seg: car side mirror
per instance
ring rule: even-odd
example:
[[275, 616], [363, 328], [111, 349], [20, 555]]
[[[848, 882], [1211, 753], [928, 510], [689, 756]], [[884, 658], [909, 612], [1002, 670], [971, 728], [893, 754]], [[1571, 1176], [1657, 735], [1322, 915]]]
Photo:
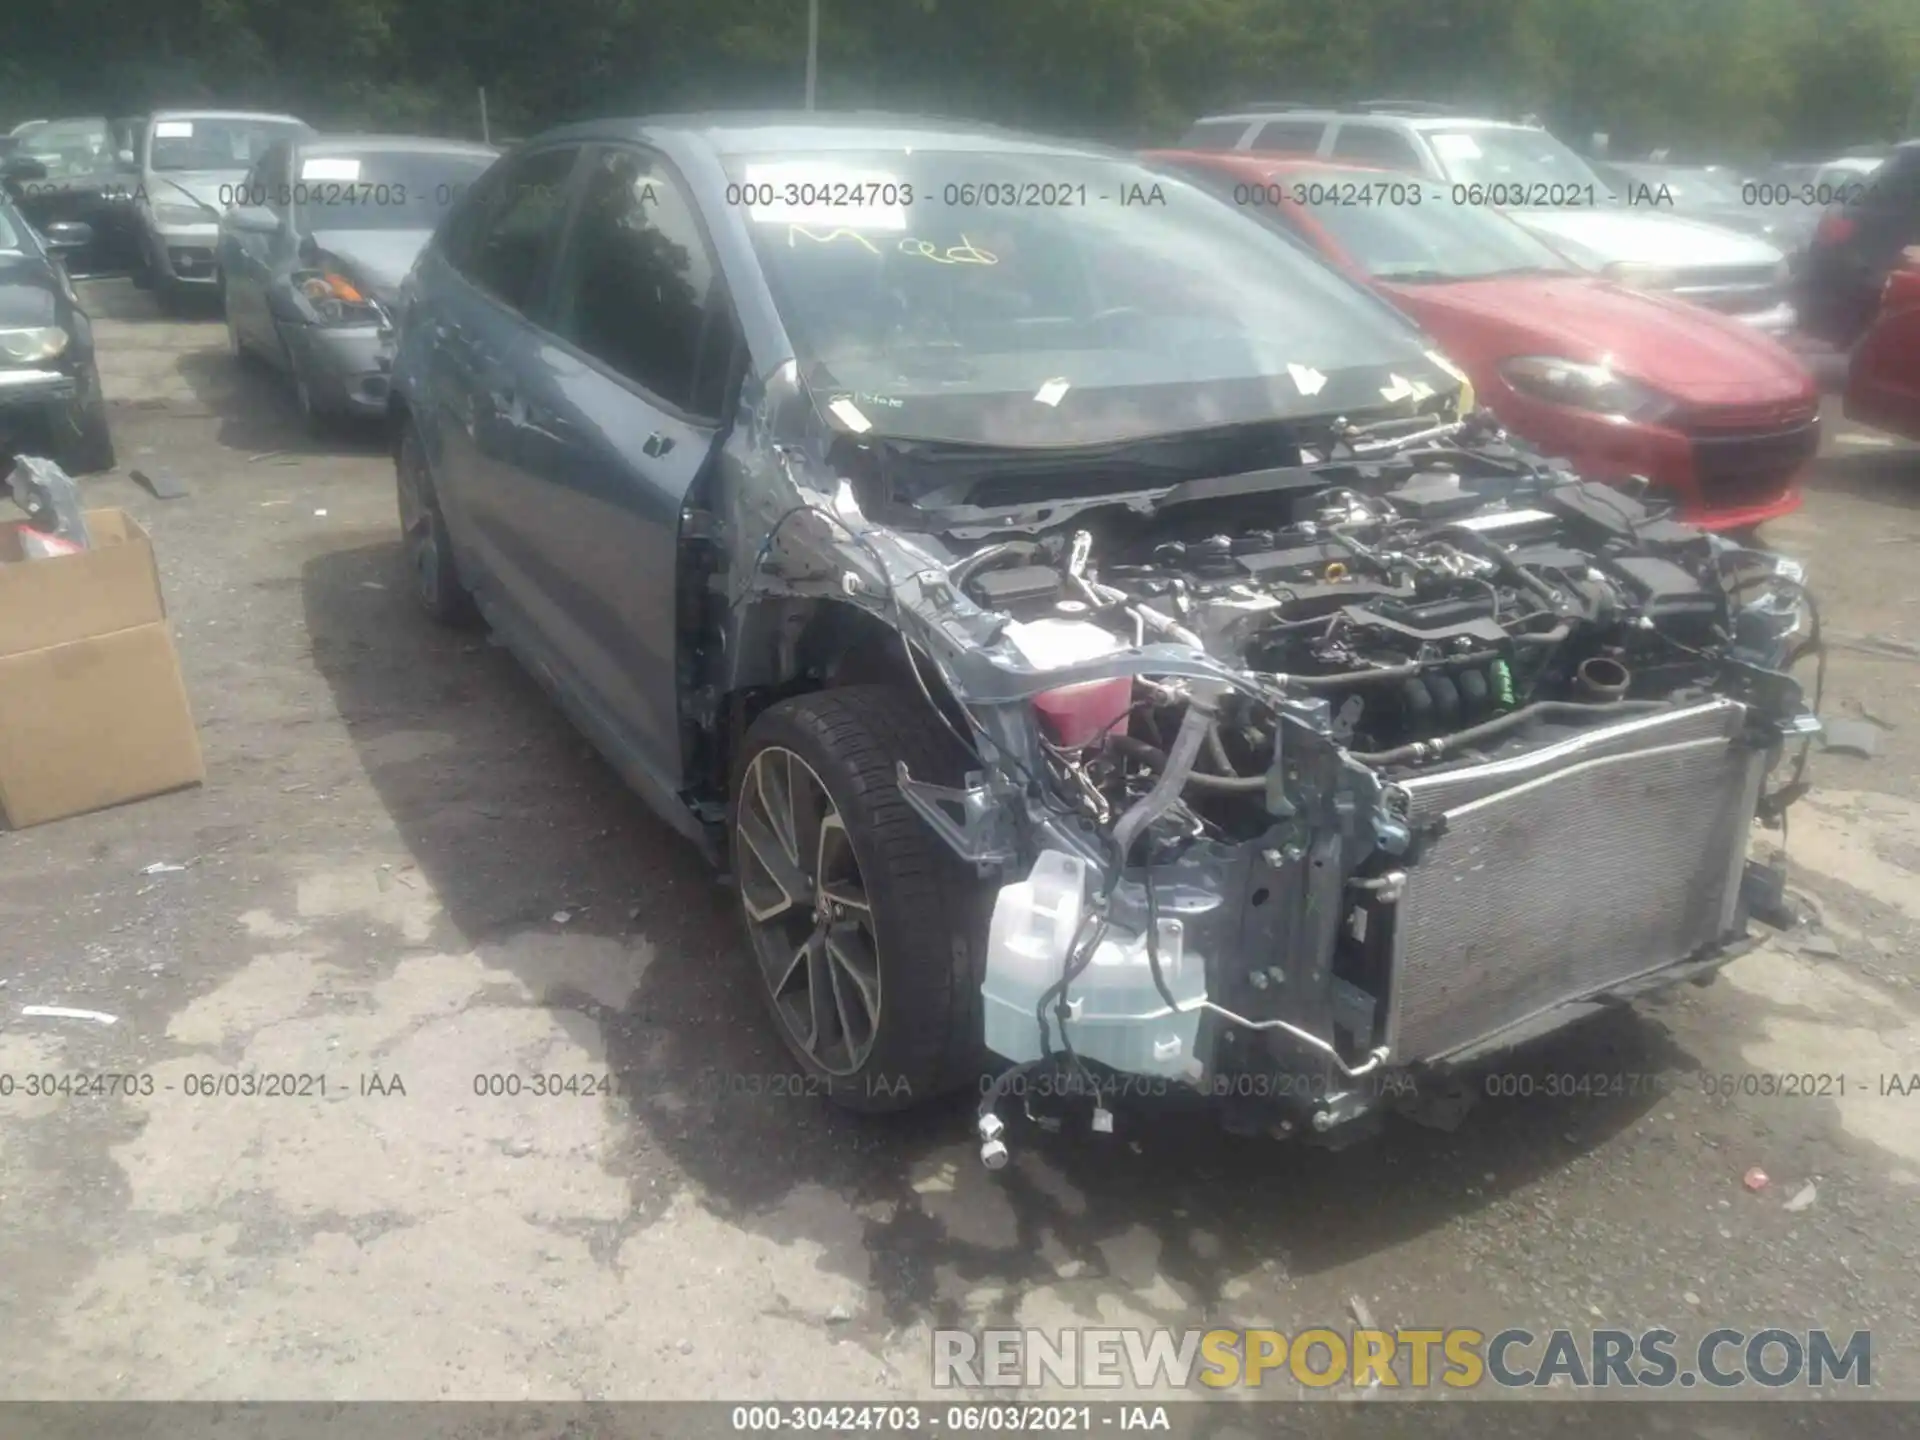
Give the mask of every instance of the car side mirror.
[[50, 223], [43, 229], [43, 238], [49, 248], [58, 251], [80, 248], [91, 244], [94, 238], [93, 228], [84, 222], [67, 221]]
[[281, 224], [279, 216], [271, 210], [261, 206], [239, 205], [229, 209], [226, 214], [226, 222], [236, 231], [257, 234], [274, 234], [279, 231]]

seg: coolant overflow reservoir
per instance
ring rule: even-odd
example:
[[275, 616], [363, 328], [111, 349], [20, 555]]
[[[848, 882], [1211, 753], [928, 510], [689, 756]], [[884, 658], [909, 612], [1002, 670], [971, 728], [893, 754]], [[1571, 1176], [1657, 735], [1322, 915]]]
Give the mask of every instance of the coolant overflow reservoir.
[[[1186, 928], [1180, 917], [1161, 914], [1151, 948], [1145, 935], [1110, 929], [1068, 988], [1068, 1036], [1077, 1054], [1125, 1073], [1182, 1077], [1190, 1072], [1202, 1007], [1207, 999], [1205, 961], [1187, 945]], [[986, 1044], [995, 1053], [1017, 1064], [1041, 1058], [1038, 1010], [1043, 996], [1061, 979], [1085, 909], [1087, 862], [1064, 852], [1046, 851], [1038, 857], [1027, 879], [1007, 885], [998, 893], [990, 925], [982, 990]], [[1059, 1024], [1049, 1005], [1050, 1041], [1056, 1053], [1063, 1050]], [[1175, 1003], [1171, 1008], [1153, 977], [1155, 963]]]
[[1000, 890], [991, 916], [983, 988], [988, 1048], [1016, 1062], [1041, 1058], [1036, 1008], [1042, 996], [1060, 977], [1080, 922], [1086, 882], [1086, 863], [1078, 857], [1060, 851], [1042, 851], [1026, 880], [1009, 884]]

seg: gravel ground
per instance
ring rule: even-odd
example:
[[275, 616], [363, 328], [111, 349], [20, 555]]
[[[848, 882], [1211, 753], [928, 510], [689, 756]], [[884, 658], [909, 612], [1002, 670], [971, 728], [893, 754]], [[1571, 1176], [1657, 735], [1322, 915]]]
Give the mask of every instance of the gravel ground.
[[[391, 467], [376, 439], [307, 440], [273, 380], [238, 368], [214, 318], [166, 320], [123, 282], [89, 285], [123, 468], [86, 484], [91, 503], [125, 506], [152, 531], [209, 765], [205, 787], [0, 838], [0, 1074], [106, 1069], [154, 1076], [153, 1096], [65, 1101], [0, 1097], [0, 1398], [881, 1398], [931, 1395], [930, 1329], [941, 1325], [1339, 1326], [1357, 1295], [1380, 1325], [1870, 1328], [1877, 1394], [1920, 1397], [1920, 1095], [1881, 1094], [1882, 1076], [1919, 1073], [1920, 663], [1835, 651], [1826, 711], [1892, 720], [1871, 761], [1823, 755], [1789, 841], [1820, 925], [1736, 962], [1720, 980], [1578, 1028], [1517, 1069], [1644, 1076], [1631, 1094], [1486, 1100], [1451, 1134], [1398, 1123], [1376, 1143], [1332, 1155], [1147, 1118], [1116, 1138], [1019, 1132], [1008, 1171], [980, 1169], [963, 1104], [864, 1122], [730, 1079], [789, 1070], [749, 984], [727, 897], [496, 647], [418, 620], [400, 585]], [[1772, 537], [1806, 558], [1832, 632], [1920, 637], [1920, 454], [1836, 422], [1805, 507]], [[187, 1098], [188, 1076], [248, 1070], [325, 1074], [326, 1098]], [[612, 1073], [613, 1096], [480, 1098], [476, 1074]], [[1709, 1095], [1703, 1074], [1844, 1074], [1846, 1096]], [[21, 1017], [27, 1003], [94, 1007], [120, 1016], [112, 1028]], [[191, 497], [159, 503], [123, 476], [157, 464], [186, 481]]]

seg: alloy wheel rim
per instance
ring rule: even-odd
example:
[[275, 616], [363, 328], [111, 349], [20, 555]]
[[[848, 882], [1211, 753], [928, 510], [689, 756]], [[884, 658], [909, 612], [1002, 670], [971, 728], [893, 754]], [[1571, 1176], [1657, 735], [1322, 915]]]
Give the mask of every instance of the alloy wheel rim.
[[760, 976], [791, 1039], [819, 1068], [836, 1077], [856, 1073], [872, 1053], [882, 1015], [881, 981], [871, 903], [846, 824], [826, 785], [804, 759], [784, 747], [770, 746], [756, 754], [744, 777], [736, 812], [736, 862], [741, 896]]

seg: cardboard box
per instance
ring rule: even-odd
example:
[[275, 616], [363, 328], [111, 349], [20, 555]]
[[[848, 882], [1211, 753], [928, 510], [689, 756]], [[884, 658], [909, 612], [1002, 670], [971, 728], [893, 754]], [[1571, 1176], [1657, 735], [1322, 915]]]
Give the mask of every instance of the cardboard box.
[[86, 513], [95, 548], [74, 555], [31, 559], [23, 551], [17, 523], [0, 525], [0, 809], [15, 829], [196, 784], [205, 779], [202, 753], [168, 626], [151, 541], [137, 521], [116, 508]]

